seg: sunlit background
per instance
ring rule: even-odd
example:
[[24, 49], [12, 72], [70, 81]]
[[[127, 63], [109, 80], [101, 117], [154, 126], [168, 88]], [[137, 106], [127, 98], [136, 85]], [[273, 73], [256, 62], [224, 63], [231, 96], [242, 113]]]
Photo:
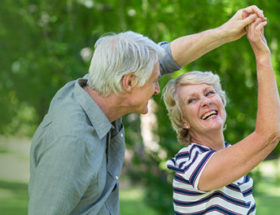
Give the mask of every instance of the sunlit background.
[[[29, 151], [32, 135], [48, 108], [49, 103], [55, 92], [67, 82], [86, 74], [93, 51], [94, 42], [105, 33], [132, 30], [146, 35], [155, 41], [171, 41], [177, 37], [217, 27], [229, 19], [237, 10], [253, 4], [263, 9], [268, 21], [265, 34], [272, 53], [273, 64], [280, 88], [279, 61], [280, 3], [276, 0], [259, 0], [255, 1], [235, 0], [142, 0], [135, 1], [120, 0], [1, 0], [0, 7], [0, 215], [16, 215], [27, 214], [27, 206], [28, 200], [27, 187], [29, 176]], [[165, 162], [177, 152], [182, 146], [177, 142], [175, 133], [172, 129], [159, 94], [150, 103], [150, 113], [142, 116], [134, 114], [126, 115], [123, 120], [126, 128], [126, 144], [127, 148], [121, 183], [121, 215], [135, 214], [156, 215], [172, 214], [172, 174], [166, 169]], [[254, 130], [255, 125], [257, 89], [254, 57], [247, 40], [245, 36], [237, 41], [224, 45], [185, 67], [181, 70], [160, 80], [161, 88], [171, 78], [192, 70], [210, 70], [217, 73], [221, 76], [223, 87], [227, 91], [228, 103], [227, 108], [228, 116], [225, 134], [227, 141], [234, 144]], [[257, 214], [264, 215], [279, 214], [280, 204], [280, 146], [269, 157], [250, 174], [254, 178], [255, 184], [254, 194], [257, 202]]]

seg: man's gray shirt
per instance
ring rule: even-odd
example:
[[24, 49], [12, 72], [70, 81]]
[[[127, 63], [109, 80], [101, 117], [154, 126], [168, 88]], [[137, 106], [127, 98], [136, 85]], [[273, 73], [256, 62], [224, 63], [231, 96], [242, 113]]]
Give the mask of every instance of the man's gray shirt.
[[[83, 89], [87, 82], [87, 78], [82, 78], [68, 83], [58, 91], [52, 101], [48, 112], [39, 126], [33, 138], [31, 149], [29, 193], [30, 198], [28, 211], [29, 215], [66, 215], [70, 214], [97, 215], [119, 215], [119, 181], [124, 158], [125, 147], [124, 138], [124, 130], [121, 118], [111, 123], [103, 112], [90, 96]], [[159, 44], [165, 49], [167, 53], [163, 59], [160, 59], [160, 65], [161, 75], [175, 71], [180, 69], [171, 56], [169, 44], [165, 42]]]

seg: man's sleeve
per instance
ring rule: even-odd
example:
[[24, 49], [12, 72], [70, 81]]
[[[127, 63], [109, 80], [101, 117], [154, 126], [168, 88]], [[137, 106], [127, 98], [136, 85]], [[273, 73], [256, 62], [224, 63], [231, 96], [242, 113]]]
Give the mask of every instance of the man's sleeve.
[[170, 47], [170, 43], [166, 42], [160, 42], [159, 45], [164, 49], [166, 53], [163, 57], [159, 59], [160, 63], [160, 70], [161, 76], [165, 75], [166, 74], [174, 72], [182, 68], [174, 61], [174, 60], [171, 53]]

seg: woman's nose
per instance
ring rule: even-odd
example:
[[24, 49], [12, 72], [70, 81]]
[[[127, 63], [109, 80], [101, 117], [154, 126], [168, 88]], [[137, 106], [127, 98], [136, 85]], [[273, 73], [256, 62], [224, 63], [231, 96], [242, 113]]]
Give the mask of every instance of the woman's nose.
[[211, 103], [211, 99], [207, 97], [203, 97], [201, 101], [201, 105], [203, 106], [207, 106]]

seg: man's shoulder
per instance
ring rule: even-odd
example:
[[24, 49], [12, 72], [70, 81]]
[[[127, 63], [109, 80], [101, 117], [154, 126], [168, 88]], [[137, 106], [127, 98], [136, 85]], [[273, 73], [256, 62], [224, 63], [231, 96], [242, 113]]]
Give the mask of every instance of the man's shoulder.
[[74, 89], [75, 81], [73, 81], [68, 83], [57, 92], [53, 99], [51, 103], [48, 111], [37, 130], [41, 133], [48, 133], [54, 137], [61, 136], [83, 136], [90, 131], [92, 137], [94, 137], [95, 129], [92, 125], [87, 114], [83, 108], [77, 100], [74, 95]]
[[[59, 152], [63, 153], [66, 152], [75, 156], [83, 156], [83, 152], [89, 151], [93, 151], [101, 155], [103, 153], [105, 145], [103, 139], [100, 139], [96, 130], [91, 124], [87, 118], [86, 114], [81, 111], [83, 110], [76, 110], [79, 108], [71, 108], [67, 107], [63, 113], [63, 111], [54, 113], [55, 114], [49, 113], [47, 114], [36, 131], [33, 137], [32, 144], [32, 148], [37, 157], [44, 154], [48, 153]], [[81, 154], [75, 154], [79, 152]]]

